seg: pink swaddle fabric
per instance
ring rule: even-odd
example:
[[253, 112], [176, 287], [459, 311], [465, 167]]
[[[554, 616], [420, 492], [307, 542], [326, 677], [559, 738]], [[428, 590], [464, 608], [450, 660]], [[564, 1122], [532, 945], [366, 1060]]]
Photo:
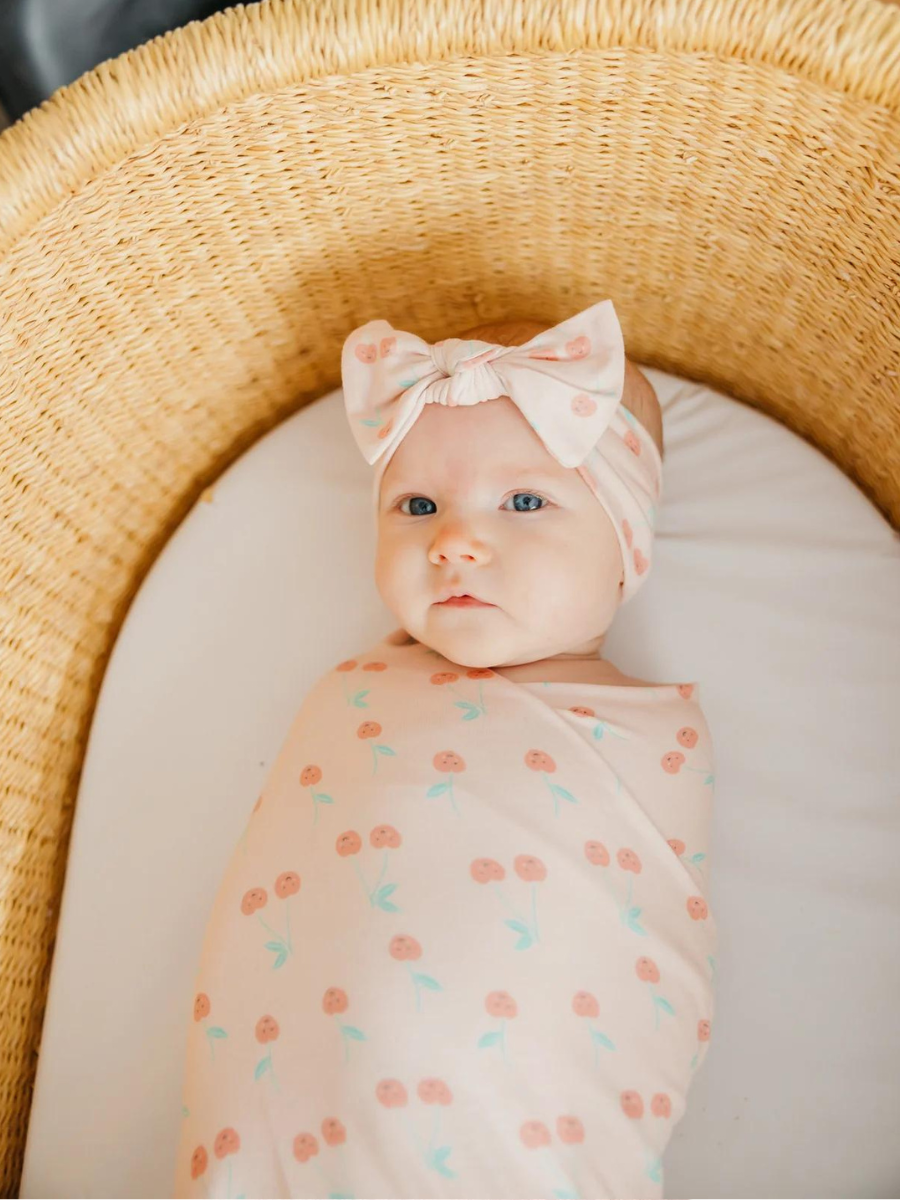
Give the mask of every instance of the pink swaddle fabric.
[[711, 1038], [716, 937], [707, 888], [714, 774], [710, 733], [693, 683], [650, 686], [514, 682], [489, 669], [463, 669], [400, 632], [321, 676], [302, 704], [228, 865], [209, 918], [192, 1003], [174, 1196], [371, 1197], [662, 1197], [662, 1157]]

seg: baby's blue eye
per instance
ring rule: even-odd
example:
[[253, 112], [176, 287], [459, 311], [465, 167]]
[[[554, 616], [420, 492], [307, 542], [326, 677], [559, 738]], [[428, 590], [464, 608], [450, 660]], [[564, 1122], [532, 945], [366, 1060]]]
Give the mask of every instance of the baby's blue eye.
[[[528, 497], [532, 500], [539, 501], [540, 505], [531, 503], [527, 508], [517, 507], [513, 510], [519, 512], [538, 511], [547, 504], [547, 498], [538, 493], [526, 491], [520, 491], [512, 494], [510, 498], [514, 500], [518, 497]], [[408, 515], [414, 516], [427, 515], [433, 515], [433, 512], [425, 512], [417, 508], [413, 510], [413, 505], [418, 506], [420, 503], [433, 506], [434, 502], [423, 496], [406, 497], [398, 503], [397, 507], [402, 512], [402, 505], [408, 500], [410, 504], [410, 511]]]

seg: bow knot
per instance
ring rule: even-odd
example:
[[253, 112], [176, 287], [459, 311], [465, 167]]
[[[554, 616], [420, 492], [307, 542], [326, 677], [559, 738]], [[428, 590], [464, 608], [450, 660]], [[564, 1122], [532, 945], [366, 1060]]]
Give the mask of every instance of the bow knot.
[[427, 403], [470, 405], [508, 395], [556, 459], [567, 468], [580, 466], [608, 427], [618, 407], [624, 383], [625, 356], [622, 332], [611, 300], [604, 300], [518, 346], [509, 347], [476, 340], [449, 338], [431, 344], [413, 334], [395, 329], [385, 320], [374, 320], [356, 329], [346, 339], [341, 356], [345, 407], [357, 445], [370, 465], [385, 455], [389, 458]]

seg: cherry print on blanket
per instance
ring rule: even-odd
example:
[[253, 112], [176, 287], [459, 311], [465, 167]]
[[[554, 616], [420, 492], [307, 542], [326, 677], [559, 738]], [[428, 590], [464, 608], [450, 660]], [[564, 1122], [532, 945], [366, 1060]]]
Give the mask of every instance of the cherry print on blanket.
[[[532, 855], [520, 854], [514, 859], [514, 870], [522, 881], [532, 883], [532, 918], [530, 922], [517, 915], [503, 922], [521, 936], [515, 946], [516, 951], [526, 949], [540, 941], [537, 917], [536, 885], [546, 879], [547, 869], [541, 860]], [[513, 911], [508, 904], [505, 893], [498, 882], [505, 878], [505, 869], [498, 861], [488, 858], [477, 858], [470, 865], [470, 875], [478, 884], [494, 884], [496, 893], [507, 911]]]
[[[199, 992], [195, 998], [193, 1015], [195, 1022], [205, 1021], [211, 1011], [211, 1004], [209, 996], [203, 992]], [[214, 1051], [214, 1040], [228, 1038], [227, 1030], [217, 1025], [210, 1027], [205, 1027], [205, 1033], [213, 1062], [215, 1058]]]
[[[365, 698], [370, 690], [367, 688], [349, 695], [344, 684], [344, 694], [348, 704], [355, 707], [362, 708], [368, 708]], [[358, 662], [355, 658], [341, 661], [335, 668], [336, 673], [346, 674], [353, 671], [358, 666]], [[388, 669], [387, 664], [381, 661], [372, 661], [364, 664], [362, 670], [372, 672], [380, 672]]]
[[339, 1014], [346, 1012], [349, 1006], [349, 999], [347, 993], [342, 988], [331, 986], [324, 993], [322, 1004], [323, 1011], [328, 1015], [334, 1015], [339, 1028], [345, 1051], [345, 1062], [349, 1061], [349, 1039], [360, 1041], [367, 1041], [366, 1036], [361, 1030], [354, 1026], [342, 1023], [338, 1018]]
[[[574, 996], [572, 1000], [572, 1008], [577, 1016], [585, 1018], [599, 1018], [599, 1004], [594, 994], [580, 989]], [[606, 1034], [588, 1024], [588, 1031], [594, 1047], [594, 1064], [599, 1067], [599, 1050], [601, 1046], [613, 1051], [617, 1049], [614, 1043]]]
[[[255, 1032], [256, 1040], [262, 1044], [276, 1041], [280, 1034], [280, 1027], [277, 1021], [273, 1016], [266, 1014], [257, 1021]], [[269, 1073], [276, 1091], [280, 1091], [280, 1084], [276, 1078], [272, 1061], [271, 1047], [268, 1052], [257, 1064], [254, 1070], [254, 1079], [258, 1080], [267, 1072]]]
[[514, 1018], [518, 1015], [518, 1007], [516, 1001], [506, 991], [496, 991], [488, 994], [485, 1003], [485, 1008], [489, 1015], [499, 1019], [499, 1028], [484, 1034], [479, 1038], [477, 1044], [477, 1048], [486, 1048], [496, 1045], [500, 1045], [503, 1059], [507, 1062], [505, 1031], [507, 1021]]
[[[294, 1137], [292, 1145], [293, 1156], [298, 1163], [305, 1164], [312, 1162], [321, 1178], [325, 1181], [325, 1190], [320, 1194], [327, 1195], [329, 1200], [354, 1200], [353, 1193], [345, 1188], [338, 1188], [333, 1181], [333, 1175], [326, 1173], [325, 1165], [320, 1158], [319, 1142], [315, 1135], [306, 1131], [301, 1131]], [[339, 1170], [346, 1174], [347, 1166], [344, 1148], [347, 1140], [346, 1128], [340, 1120], [335, 1117], [323, 1119], [321, 1126], [321, 1133], [326, 1146], [338, 1149], [339, 1164], [329, 1163], [330, 1172]]]
[[[668, 752], [661, 758], [661, 764], [666, 774], [677, 775], [682, 768], [706, 775], [704, 785], [714, 786], [714, 776], [709, 767], [699, 768], [685, 765], [687, 761], [686, 756], [681, 751], [673, 750]], [[693, 727], [685, 726], [678, 730], [675, 736], [680, 745], [692, 750], [696, 747], [699, 741], [699, 734]], [[680, 685], [678, 690], [687, 699], [690, 695], [691, 685]]]
[[[221, 1160], [231, 1155], [237, 1155], [242, 1147], [238, 1132], [232, 1127], [225, 1127], [219, 1131], [214, 1141], [213, 1152], [216, 1158]], [[205, 1147], [201, 1144], [194, 1149], [191, 1160], [191, 1178], [195, 1180], [202, 1177], [206, 1171], [208, 1164], [208, 1156]], [[232, 1169], [229, 1161], [228, 1168], [228, 1178], [227, 1195], [231, 1196], [232, 1186]], [[238, 1200], [246, 1200], [242, 1195]]]
[[[382, 733], [382, 727], [377, 721], [365, 721], [357, 728], [357, 737], [361, 739], [373, 739]], [[395, 756], [395, 751], [388, 745], [377, 743], [372, 746], [373, 756], [373, 777], [376, 773], [378, 762], [378, 755]]]
[[[274, 952], [276, 957], [273, 963], [273, 969], [279, 969], [293, 951], [290, 929], [290, 910], [289, 897], [300, 891], [301, 879], [296, 871], [284, 871], [275, 880], [274, 888], [276, 895], [285, 901], [286, 936], [281, 935], [259, 916], [259, 921], [272, 936], [274, 940], [265, 943], [265, 948]], [[244, 915], [251, 916], [269, 903], [266, 889], [262, 887], [254, 887], [245, 892], [241, 900], [240, 908]]]
[[[547, 1173], [554, 1181], [552, 1195], [558, 1200], [579, 1200], [580, 1195], [572, 1180], [565, 1172], [559, 1160], [559, 1156], [553, 1151], [550, 1131], [545, 1123], [539, 1120], [534, 1119], [524, 1122], [520, 1128], [520, 1140], [527, 1150], [539, 1154]], [[556, 1127], [559, 1140], [568, 1145], [581, 1145], [585, 1139], [585, 1132], [583, 1124], [577, 1116], [568, 1114], [558, 1117]]]
[[557, 768], [554, 759], [548, 754], [540, 750], [530, 749], [524, 756], [525, 763], [531, 770], [542, 774], [554, 800], [555, 816], [559, 816], [560, 810], [558, 800], [559, 796], [573, 804], [578, 804], [577, 798], [564, 788], [555, 784], [551, 784], [547, 778], [549, 774], [555, 773]]
[[[452, 1151], [452, 1145], [436, 1146], [441, 1116], [441, 1107], [437, 1107], [428, 1146], [424, 1146], [416, 1132], [409, 1114], [404, 1112], [406, 1126], [412, 1141], [427, 1167], [448, 1179], [457, 1178], [457, 1173], [449, 1168], [446, 1161]], [[376, 1100], [386, 1109], [408, 1109], [408, 1093], [402, 1082], [396, 1079], [383, 1079], [375, 1086]], [[448, 1107], [453, 1103], [452, 1092], [444, 1081], [435, 1077], [421, 1080], [417, 1088], [417, 1096], [424, 1104]]]
[[[383, 824], [374, 828], [370, 834], [370, 844], [376, 849], [384, 849], [380, 876], [374, 887], [370, 889], [357, 863], [353, 862], [354, 868], [369, 902], [370, 906], [380, 908], [386, 912], [397, 912], [402, 910], [389, 899], [397, 887], [397, 883], [383, 884], [383, 879], [388, 863], [389, 850], [399, 848], [402, 843], [401, 835], [392, 825]], [[356, 831], [350, 830], [339, 835], [336, 841], [336, 852], [341, 857], [353, 857], [361, 853], [362, 839]]]
[[[487, 712], [483, 697], [483, 680], [492, 677], [496, 674], [491, 668], [471, 668], [466, 671], [467, 678], [479, 681], [478, 700], [477, 705], [465, 698], [455, 701], [455, 706], [466, 710], [462, 718], [466, 721], [475, 719]], [[435, 686], [446, 686], [453, 694], [458, 694], [452, 686], [460, 677], [458, 673], [451, 671], [441, 671], [430, 675], [429, 682]]]
[[432, 785], [426, 792], [426, 798], [435, 798], [445, 793], [449, 795], [454, 812], [459, 816], [454, 793], [452, 775], [466, 771], [466, 764], [462, 757], [452, 750], [444, 750], [434, 756], [433, 763], [435, 769], [446, 774], [447, 778], [445, 782]]
[[[322, 779], [322, 769], [313, 763], [304, 767], [298, 780], [302, 787], [312, 787]], [[318, 803], [325, 803], [330, 804], [334, 803], [333, 799], [329, 794], [312, 791], [311, 794], [313, 799], [315, 814], [313, 823], [317, 825], [318, 817]]]
[[[391, 957], [398, 961], [415, 961], [422, 957], [422, 946], [414, 937], [407, 935], [397, 935], [390, 941], [389, 950]], [[443, 991], [442, 985], [432, 977], [423, 973], [414, 971], [411, 967], [407, 968], [415, 988], [416, 1004], [416, 1010], [421, 1013], [421, 987], [438, 991]]]

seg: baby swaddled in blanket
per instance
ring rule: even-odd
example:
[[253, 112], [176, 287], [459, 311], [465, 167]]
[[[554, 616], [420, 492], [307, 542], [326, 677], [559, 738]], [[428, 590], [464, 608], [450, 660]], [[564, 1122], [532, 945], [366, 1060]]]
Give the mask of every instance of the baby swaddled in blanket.
[[304, 699], [222, 879], [208, 923], [193, 995], [174, 1195], [181, 1197], [662, 1197], [662, 1156], [710, 1042], [717, 929], [708, 905], [708, 857], [714, 776], [712, 745], [695, 682], [651, 684], [624, 676], [599, 654], [615, 612], [648, 578], [662, 471], [661, 417], [652, 387], [626, 356], [614, 305], [607, 299], [549, 329], [521, 323], [432, 344], [377, 319], [353, 331], [343, 346], [342, 370], [346, 415], [374, 477], [378, 591], [402, 628], [324, 674]]

